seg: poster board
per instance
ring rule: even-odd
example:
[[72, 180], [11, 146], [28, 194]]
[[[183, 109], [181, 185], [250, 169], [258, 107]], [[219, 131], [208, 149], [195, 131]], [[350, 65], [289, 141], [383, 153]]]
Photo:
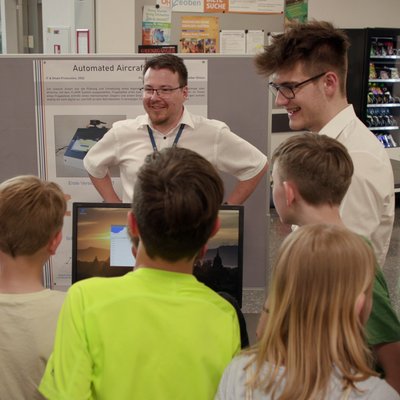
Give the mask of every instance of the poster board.
[[[205, 15], [218, 17], [219, 25], [219, 29], [224, 30], [264, 30], [265, 38], [264, 42], [266, 43], [268, 32], [282, 31], [284, 24], [284, 14], [253, 14], [231, 13], [206, 13], [172, 12], [170, 39], [170, 44], [174, 44], [178, 45], [181, 37], [180, 36], [181, 18], [186, 16], [198, 16]], [[155, 2], [154, 0], [135, 0], [135, 48], [136, 50], [141, 43], [142, 37], [142, 21], [143, 7], [151, 5], [154, 6]]]
[[[227, 123], [231, 130], [251, 143], [267, 155], [267, 124], [268, 92], [265, 80], [257, 74], [251, 56], [187, 55], [184, 59], [199, 58], [208, 60], [208, 118], [221, 120]], [[38, 174], [35, 109], [34, 78], [34, 60], [51, 58], [53, 56], [24, 56], [4, 56], [0, 58], [0, 70], [3, 92], [9, 95], [0, 97], [0, 137], [2, 144], [0, 148], [0, 157], [2, 164], [0, 171], [0, 181], [21, 174]], [[268, 238], [267, 215], [267, 184], [269, 180], [268, 175], [249, 199], [245, 202], [244, 267], [244, 287], [257, 288], [264, 288], [266, 279]], [[83, 56], [54, 56], [57, 60], [86, 59], [113, 59], [113, 57], [91, 57]], [[234, 187], [234, 179], [228, 176], [223, 176], [227, 193]], [[142, 59], [144, 55], [132, 55], [124, 59]]]

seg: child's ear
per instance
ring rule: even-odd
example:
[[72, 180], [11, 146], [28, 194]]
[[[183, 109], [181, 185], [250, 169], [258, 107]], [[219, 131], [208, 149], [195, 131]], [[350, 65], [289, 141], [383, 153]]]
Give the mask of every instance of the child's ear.
[[284, 181], [283, 184], [284, 190], [285, 192], [286, 204], [288, 207], [291, 206], [295, 198], [295, 187], [293, 182], [289, 181]]
[[210, 238], [216, 235], [216, 234], [219, 230], [221, 226], [221, 220], [219, 216], [218, 216], [216, 220], [213, 228], [210, 235]]
[[[210, 235], [209, 239], [216, 235], [216, 234], [219, 230], [221, 226], [221, 221], [220, 217], [217, 217], [213, 228]], [[200, 250], [198, 255], [197, 258], [202, 259], [205, 255], [207, 251], [207, 242]]]
[[60, 229], [60, 231], [56, 233], [52, 239], [50, 241], [48, 245], [48, 249], [50, 254], [53, 255], [55, 254], [58, 247], [61, 242], [62, 238], [62, 232]]
[[133, 237], [139, 237], [139, 231], [136, 218], [132, 211], [129, 211], [127, 216], [128, 220], [128, 227], [130, 232]]

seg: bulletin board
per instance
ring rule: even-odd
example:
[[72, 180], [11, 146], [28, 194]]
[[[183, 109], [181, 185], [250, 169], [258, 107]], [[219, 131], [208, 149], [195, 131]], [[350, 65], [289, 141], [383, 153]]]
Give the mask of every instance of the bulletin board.
[[[284, 14], [252, 14], [230, 13], [196, 13], [172, 12], [172, 16], [171, 45], [179, 45], [180, 36], [181, 18], [184, 16], [213, 16], [218, 17], [220, 30], [263, 30], [265, 36], [264, 41], [266, 42], [268, 32], [281, 32], [284, 26]], [[156, 5], [156, 0], [135, 0], [135, 48], [136, 50], [141, 43], [142, 35], [142, 21], [143, 5]]]

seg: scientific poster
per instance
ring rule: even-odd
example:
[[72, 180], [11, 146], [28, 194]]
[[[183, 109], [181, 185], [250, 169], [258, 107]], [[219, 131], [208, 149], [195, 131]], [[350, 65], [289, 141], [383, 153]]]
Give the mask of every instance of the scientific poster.
[[219, 21], [218, 17], [196, 16], [181, 16], [181, 28], [180, 51], [182, 53], [219, 53]]
[[[116, 121], [135, 117], [144, 113], [140, 88], [144, 85], [142, 80], [144, 63], [143, 59], [94, 59], [60, 60], [34, 60], [36, 108], [36, 128], [39, 177], [59, 183], [68, 200], [67, 214], [64, 219], [63, 240], [55, 256], [51, 259], [46, 278], [51, 287], [64, 290], [71, 285], [72, 212], [72, 202], [83, 201], [99, 202], [103, 200], [94, 188], [83, 166], [83, 159], [88, 149], [104, 136]], [[191, 112], [207, 117], [207, 60], [185, 60], [189, 75], [189, 98], [186, 104]], [[111, 170], [112, 181], [119, 194], [121, 189], [118, 170]]]

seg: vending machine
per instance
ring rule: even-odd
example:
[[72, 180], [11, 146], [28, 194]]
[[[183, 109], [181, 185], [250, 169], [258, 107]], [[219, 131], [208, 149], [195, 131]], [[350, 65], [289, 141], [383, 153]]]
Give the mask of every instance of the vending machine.
[[382, 28], [367, 28], [363, 29], [349, 29], [345, 30], [350, 39], [351, 45], [349, 51], [349, 68], [347, 84], [348, 101], [352, 103], [358, 116], [375, 135], [385, 148], [389, 149], [390, 158], [400, 160], [400, 29]]

